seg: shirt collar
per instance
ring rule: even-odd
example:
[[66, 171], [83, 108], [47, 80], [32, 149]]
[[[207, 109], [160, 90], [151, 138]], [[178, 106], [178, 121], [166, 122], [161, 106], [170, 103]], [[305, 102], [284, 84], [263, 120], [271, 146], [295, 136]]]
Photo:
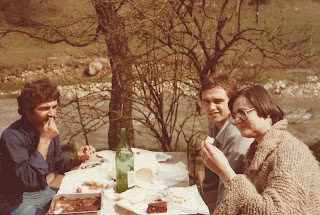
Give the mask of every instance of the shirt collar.
[[224, 142], [224, 140], [225, 132], [229, 125], [230, 126], [234, 126], [230, 123], [229, 119], [228, 121], [227, 119], [223, 125], [219, 131], [219, 129], [216, 125], [216, 124], [209, 121], [209, 136], [210, 136], [216, 139], [215, 144], [218, 148], [220, 148], [220, 144], [223, 144]]
[[227, 119], [219, 131], [216, 137], [217, 141], [221, 143], [225, 142], [223, 140], [224, 136], [224, 132], [225, 130], [230, 124], [229, 120]]

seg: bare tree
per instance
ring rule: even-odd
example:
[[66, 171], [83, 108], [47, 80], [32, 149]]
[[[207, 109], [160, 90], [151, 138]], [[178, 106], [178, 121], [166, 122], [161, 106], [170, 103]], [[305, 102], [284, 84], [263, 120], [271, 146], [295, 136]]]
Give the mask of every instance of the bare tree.
[[172, 62], [165, 62], [159, 63], [156, 58], [147, 58], [150, 60], [136, 67], [136, 80], [134, 99], [135, 97], [134, 106], [135, 113], [134, 120], [148, 129], [141, 129], [137, 130], [138, 134], [153, 137], [161, 147], [163, 151], [180, 151], [181, 135], [184, 129], [194, 133], [194, 130], [188, 130], [185, 125], [189, 119], [196, 117], [194, 111], [194, 99], [191, 94], [195, 90], [186, 85], [182, 80], [187, 77], [183, 70]]
[[68, 95], [63, 95], [68, 98], [63, 98], [58, 112], [59, 124], [59, 128], [61, 128], [61, 140], [68, 145], [72, 145], [75, 143], [82, 144], [83, 142], [89, 146], [89, 134], [97, 130], [109, 122], [108, 117], [108, 108], [107, 108], [110, 98], [111, 87], [104, 83], [93, 83], [91, 84], [78, 84], [74, 86], [70, 86], [68, 90]]
[[109, 146], [112, 149], [116, 149], [119, 142], [119, 129], [124, 126], [127, 130], [129, 145], [134, 146], [134, 135], [132, 121], [132, 100], [130, 99], [132, 96], [133, 79], [132, 74], [132, 58], [129, 52], [128, 45], [128, 40], [125, 27], [124, 18], [119, 16], [117, 13], [124, 2], [117, 4], [113, 1], [91, 0], [98, 16], [98, 25], [96, 33], [97, 35], [101, 31], [103, 32], [108, 49], [111, 62], [112, 72], [112, 82], [113, 90], [111, 96], [109, 110], [110, 124], [108, 136]]
[[[137, 99], [134, 106], [135, 110], [140, 112], [142, 117], [134, 119], [147, 126], [148, 130], [158, 141], [164, 151], [175, 150], [176, 139], [174, 137], [182, 138], [187, 145], [190, 164], [195, 164], [199, 145], [199, 138], [203, 133], [194, 128], [191, 132], [186, 133], [186, 128], [183, 123], [176, 123], [175, 114], [185, 108], [194, 108], [184, 116], [187, 121], [195, 118], [197, 97], [193, 96], [193, 100], [190, 105], [181, 107], [181, 101], [186, 98], [183, 94], [184, 90], [177, 86], [181, 83], [192, 85], [193, 92], [197, 90], [202, 81], [207, 75], [218, 72], [233, 73], [237, 79], [250, 84], [255, 83], [266, 67], [277, 65], [281, 68], [302, 66], [312, 68], [314, 62], [318, 56], [309, 49], [305, 47], [313, 36], [307, 25], [299, 29], [286, 30], [285, 17], [281, 17], [276, 26], [265, 20], [260, 19], [260, 25], [255, 24], [255, 10], [243, 0], [235, 1], [194, 1], [190, 0], [170, 1], [163, 1], [148, 1], [141, 4], [137, 1], [127, 1], [126, 6], [129, 16], [128, 25], [135, 26], [131, 30], [136, 43], [132, 45], [140, 60], [134, 76], [138, 79], [140, 95], [135, 95]], [[182, 76], [177, 75], [177, 67], [185, 72]], [[169, 90], [170, 95], [166, 94], [164, 89]], [[294, 33], [301, 37], [291, 37]], [[171, 89], [166, 83], [172, 83]], [[176, 69], [172, 64], [177, 64]], [[145, 109], [139, 109], [142, 105]]]
[[[157, 48], [166, 50], [166, 53], [184, 55], [192, 64], [193, 69], [197, 72], [200, 83], [208, 74], [228, 69], [224, 72], [233, 72], [249, 65], [268, 66], [276, 64], [279, 66], [290, 67], [302, 65], [312, 67], [312, 63], [315, 59], [315, 55], [310, 52], [305, 46], [313, 35], [308, 26], [303, 26], [299, 29], [287, 30], [285, 23], [285, 17], [280, 17], [276, 26], [265, 19], [263, 24], [257, 26], [254, 22], [255, 13], [251, 6], [249, 6], [245, 0], [233, 1], [226, 0], [220, 1], [205, 1], [182, 0], [178, 1], [150, 1], [144, 4], [136, 4], [132, 1], [132, 6], [140, 20], [143, 20], [139, 24], [144, 26], [139, 28], [146, 30], [141, 34], [146, 38], [157, 41]], [[298, 34], [302, 37], [291, 37]], [[281, 9], [279, 13], [281, 16]]]
[[[0, 39], [12, 34], [23, 34], [39, 41], [52, 44], [65, 43], [71, 46], [82, 47], [101, 42], [97, 37], [102, 31], [108, 53], [107, 54], [111, 61], [113, 90], [111, 92], [109, 112], [110, 125], [108, 134], [109, 138], [109, 148], [115, 149], [119, 141], [119, 135], [120, 127], [127, 128], [128, 139], [131, 145], [134, 146], [134, 134], [132, 124], [132, 103], [130, 99], [132, 94], [132, 58], [129, 53], [128, 48], [128, 42], [125, 31], [124, 19], [117, 14], [122, 4], [115, 1], [103, 0], [94, 0], [80, 3], [85, 7], [93, 8], [82, 11], [78, 11], [76, 16], [67, 13], [63, 14], [64, 19], [58, 20], [50, 16], [40, 16], [41, 8], [50, 2], [32, 2], [33, 8], [30, 1], [19, 8], [19, 4], [14, 5], [9, 2], [5, 2], [7, 8], [14, 8], [8, 15], [18, 21], [10, 25], [0, 28]], [[20, 13], [21, 10], [26, 11], [27, 8], [29, 13]], [[34, 6], [38, 3], [38, 7]]]

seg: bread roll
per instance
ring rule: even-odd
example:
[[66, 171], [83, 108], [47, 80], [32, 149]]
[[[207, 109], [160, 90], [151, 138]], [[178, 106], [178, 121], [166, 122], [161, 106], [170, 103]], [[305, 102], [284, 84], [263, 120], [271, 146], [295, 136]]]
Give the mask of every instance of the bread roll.
[[148, 168], [141, 168], [143, 169], [139, 169], [135, 174], [136, 178], [141, 181], [147, 182], [148, 183], [153, 184], [154, 178], [155, 177], [154, 174], [153, 170]]

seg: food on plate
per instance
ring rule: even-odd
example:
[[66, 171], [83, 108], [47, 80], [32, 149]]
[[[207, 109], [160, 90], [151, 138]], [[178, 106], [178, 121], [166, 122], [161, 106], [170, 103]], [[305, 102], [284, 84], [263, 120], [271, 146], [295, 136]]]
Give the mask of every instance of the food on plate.
[[164, 196], [160, 198], [165, 202], [169, 203], [182, 204], [187, 202], [188, 200], [189, 202], [189, 196], [188, 192], [181, 191], [177, 191], [177, 190], [173, 192], [173, 191], [165, 189], [163, 193], [161, 194]]
[[147, 182], [151, 184], [153, 184], [154, 178], [155, 177], [154, 174], [153, 170], [149, 168], [141, 168], [143, 169], [139, 169], [135, 174], [137, 179], [142, 181]]
[[61, 196], [55, 200], [52, 208], [51, 209], [52, 213], [55, 214], [65, 213], [74, 212], [93, 211], [96, 211], [101, 209], [101, 196], [82, 198], [68, 198], [64, 196]]
[[148, 192], [147, 190], [141, 188], [135, 187], [130, 189], [129, 189], [124, 192], [119, 194], [119, 196], [121, 199], [125, 199], [129, 201], [131, 204], [135, 204], [139, 203], [143, 201], [147, 198]]
[[178, 204], [182, 204], [188, 201], [189, 198], [188, 195], [187, 195], [184, 193], [174, 193], [173, 197], [172, 198], [172, 202]]
[[59, 214], [63, 212], [63, 208], [60, 208], [56, 210], [52, 213], [55, 214]]
[[80, 167], [82, 169], [86, 169], [93, 168], [93, 167], [101, 165], [102, 164], [97, 162], [95, 163], [82, 163]]
[[134, 155], [139, 155], [141, 153], [139, 152], [134, 152]]
[[99, 158], [103, 158], [103, 156], [96, 154], [96, 157]]
[[167, 211], [167, 206], [166, 202], [164, 202], [160, 200], [156, 200], [156, 202], [150, 203], [149, 202], [147, 210], [146, 212], [147, 214], [160, 213], [166, 213]]
[[97, 190], [105, 187], [103, 186], [105, 185], [98, 184], [95, 182], [85, 182], [80, 186], [86, 186], [90, 189], [88, 190]]

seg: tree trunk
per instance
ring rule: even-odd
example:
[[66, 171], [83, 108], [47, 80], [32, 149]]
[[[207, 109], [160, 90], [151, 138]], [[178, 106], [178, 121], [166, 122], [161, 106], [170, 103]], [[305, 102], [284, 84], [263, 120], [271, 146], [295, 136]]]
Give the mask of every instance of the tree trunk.
[[132, 119], [132, 99], [133, 91], [132, 60], [128, 50], [128, 41], [126, 37], [125, 30], [124, 20], [118, 16], [116, 7], [114, 2], [108, 1], [95, 0], [93, 1], [99, 20], [99, 24], [98, 28], [105, 34], [105, 40], [108, 48], [112, 72], [112, 89], [109, 107], [109, 113], [110, 125], [108, 135], [109, 148], [113, 150], [117, 148], [120, 139], [119, 134], [121, 126], [122, 127], [126, 128], [128, 140], [129, 144], [133, 147], [135, 146], [134, 139], [134, 133]]

